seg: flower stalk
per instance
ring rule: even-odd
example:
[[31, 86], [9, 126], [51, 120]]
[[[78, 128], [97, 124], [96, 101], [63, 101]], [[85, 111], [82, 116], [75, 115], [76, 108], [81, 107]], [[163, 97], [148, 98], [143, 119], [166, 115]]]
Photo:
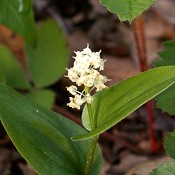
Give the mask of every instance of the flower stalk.
[[[91, 130], [94, 130], [96, 127], [96, 121], [95, 123], [91, 102], [92, 104], [93, 98], [91, 94], [91, 91], [95, 89], [96, 91], [97, 92], [105, 88], [107, 88], [106, 87], [105, 83], [110, 80], [105, 76], [101, 75], [99, 71], [104, 70], [104, 64], [106, 60], [101, 59], [100, 56], [101, 51], [97, 52], [92, 52], [88, 45], [87, 44], [87, 48], [83, 49], [83, 51], [81, 51], [75, 52], [76, 56], [72, 58], [74, 58], [75, 59], [73, 67], [69, 69], [67, 69], [68, 73], [66, 76], [73, 82], [77, 85], [76, 87], [73, 85], [69, 87], [67, 87], [67, 89], [73, 97], [69, 97], [70, 101], [67, 105], [70, 107], [80, 109], [81, 105], [86, 102], [87, 107], [90, 126]], [[89, 152], [87, 158], [84, 174], [86, 175], [90, 175], [92, 165], [98, 141], [98, 136], [96, 136], [92, 138]], [[78, 86], [84, 86], [84, 90], [82, 92], [78, 91], [77, 87]]]
[[91, 168], [93, 161], [95, 153], [95, 152], [97, 145], [98, 141], [98, 137], [93, 137], [95, 138], [92, 138], [90, 149], [89, 154], [88, 152], [88, 157], [86, 163], [84, 175], [90, 175]]
[[[91, 104], [87, 103], [87, 106], [89, 119], [91, 130], [94, 130], [95, 128], [95, 124], [93, 115], [92, 108]], [[85, 93], [86, 95], [89, 94], [89, 87], [85, 86]]]

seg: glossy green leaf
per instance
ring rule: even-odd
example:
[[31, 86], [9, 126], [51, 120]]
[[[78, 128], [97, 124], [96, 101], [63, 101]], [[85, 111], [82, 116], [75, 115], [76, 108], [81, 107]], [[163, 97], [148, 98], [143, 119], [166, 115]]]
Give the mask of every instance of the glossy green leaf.
[[0, 0], [0, 23], [5, 25], [11, 29], [25, 38], [30, 44], [35, 45], [36, 43], [36, 32], [34, 18], [32, 6], [33, 2], [33, 0]]
[[[166, 66], [168, 67], [163, 67], [155, 69], [150, 70], [132, 77], [98, 93], [94, 98], [95, 98], [92, 104], [92, 108], [94, 116], [94, 120], [97, 126], [97, 128], [90, 132], [86, 134], [82, 135], [81, 134], [73, 137], [73, 140], [80, 140], [87, 139], [100, 134], [116, 124], [138, 108], [146, 102], [160, 93], [171, 85], [175, 82], [175, 66]], [[86, 106], [83, 111], [83, 125], [89, 130], [89, 123]]]
[[[76, 142], [71, 141], [70, 137], [75, 134], [82, 133], [86, 132], [82, 127], [60, 115], [38, 105], [29, 101], [23, 96], [22, 96], [9, 87], [5, 85], [0, 85], [0, 114], [1, 121], [11, 139], [18, 150], [23, 156], [32, 166], [38, 174], [43, 175], [82, 175], [84, 171], [85, 164], [90, 146], [90, 141]], [[98, 175], [102, 160], [101, 152], [100, 152], [99, 147], [96, 151], [94, 162], [92, 168], [91, 175]]]
[[138, 16], [144, 11], [149, 8], [149, 6], [155, 3], [155, 0], [100, 0], [101, 4], [107, 7], [109, 11], [113, 12], [111, 13], [116, 13], [121, 21], [127, 21], [125, 20], [131, 21]]
[[27, 99], [28, 98], [30, 100], [31, 100], [36, 103], [49, 109], [51, 109], [52, 108], [55, 101], [55, 93], [53, 91], [49, 90], [37, 90], [37, 91], [29, 93], [28, 93], [25, 95]]
[[150, 175], [175, 175], [175, 162], [173, 162], [175, 161], [163, 164], [156, 169], [154, 170], [153, 171]]
[[166, 151], [169, 156], [175, 159], [175, 147], [174, 149], [175, 143], [175, 132], [172, 132], [171, 134], [170, 132], [164, 141], [164, 147]]
[[30, 87], [30, 85], [20, 64], [18, 63], [16, 58], [12, 55], [11, 51], [6, 48], [5, 46], [1, 45], [0, 46], [0, 72], [4, 75], [6, 80], [6, 84], [7, 84], [14, 88], [25, 89], [29, 89]]
[[68, 49], [66, 46], [65, 37], [64, 39], [63, 33], [56, 23], [52, 20], [47, 20], [39, 25], [37, 30], [38, 42], [36, 49], [32, 48], [30, 45], [26, 45], [26, 50], [29, 68], [31, 73], [32, 79], [36, 87], [43, 87], [48, 86], [54, 83], [60, 78], [63, 76], [68, 60]]
[[[175, 113], [175, 85], [173, 85], [165, 91], [156, 97], [157, 103], [157, 107], [161, 109], [163, 110], [161, 111], [167, 112], [172, 115], [174, 115]], [[171, 40], [173, 41], [168, 41], [163, 44], [164, 48], [165, 49], [160, 52], [159, 53], [160, 58], [154, 62], [154, 64], [156, 67], [165, 66], [175, 65], [175, 40]]]

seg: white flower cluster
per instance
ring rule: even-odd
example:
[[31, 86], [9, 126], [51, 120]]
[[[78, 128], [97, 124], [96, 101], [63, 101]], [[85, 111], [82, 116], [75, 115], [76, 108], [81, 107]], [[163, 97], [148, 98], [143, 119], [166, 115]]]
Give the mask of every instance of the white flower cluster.
[[73, 67], [69, 69], [67, 69], [68, 73], [67, 77], [73, 82], [74, 82], [79, 86], [84, 86], [84, 88], [89, 88], [89, 93], [84, 90], [85, 91], [81, 92], [78, 91], [76, 86], [72, 86], [66, 88], [74, 97], [70, 97], [70, 103], [68, 103], [68, 106], [74, 108], [80, 109], [80, 107], [84, 102], [91, 103], [93, 99], [90, 93], [92, 89], [96, 88], [96, 91], [99, 91], [107, 87], [106, 86], [105, 84], [108, 80], [106, 76], [101, 75], [99, 71], [104, 70], [104, 64], [106, 60], [101, 59], [100, 56], [101, 51], [97, 52], [92, 52], [88, 45], [87, 44], [87, 48], [83, 49], [83, 51], [79, 51], [75, 52], [76, 56], [72, 58], [74, 58], [75, 59]]

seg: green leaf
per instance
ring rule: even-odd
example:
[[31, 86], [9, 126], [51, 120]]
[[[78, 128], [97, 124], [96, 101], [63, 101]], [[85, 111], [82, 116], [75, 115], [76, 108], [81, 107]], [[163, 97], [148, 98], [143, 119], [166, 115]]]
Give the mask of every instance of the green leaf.
[[17, 60], [12, 54], [5, 46], [1, 45], [0, 46], [0, 72], [4, 75], [6, 80], [6, 84], [7, 84], [14, 88], [25, 89], [30, 89], [30, 85], [21, 66], [17, 61]]
[[161, 57], [159, 59], [154, 62], [154, 64], [156, 67], [165, 66], [175, 65], [175, 48], [174, 50], [175, 46], [175, 39], [171, 41], [167, 41], [163, 43], [164, 49], [157, 54]]
[[38, 90], [34, 92], [28, 93], [24, 96], [27, 96], [25, 97], [40, 105], [49, 109], [51, 109], [52, 108], [55, 101], [55, 93], [53, 91], [49, 90]]
[[175, 132], [172, 132], [171, 134], [170, 132], [164, 141], [164, 147], [166, 151], [169, 156], [175, 159], [175, 147], [174, 149], [175, 143]]
[[[73, 142], [70, 138], [73, 134], [83, 133], [87, 132], [83, 128], [68, 119], [65, 118], [60, 115], [29, 101], [24, 97], [19, 94], [9, 87], [5, 85], [0, 85], [0, 116], [2, 123], [13, 142], [18, 150], [23, 156], [32, 166], [38, 174], [43, 175], [82, 175], [84, 171], [85, 164], [90, 146], [90, 141], [77, 142]], [[95, 158], [92, 168], [91, 175], [97, 175], [99, 171], [102, 161], [101, 153], [99, 147], [96, 151]]]
[[5, 25], [11, 29], [25, 38], [30, 44], [35, 45], [36, 43], [36, 32], [34, 18], [33, 12], [32, 8], [33, 0], [0, 0], [0, 23]]
[[[173, 85], [165, 91], [156, 97], [157, 103], [157, 107], [161, 109], [163, 110], [161, 111], [167, 112], [172, 115], [174, 115], [175, 113], [175, 85]], [[164, 45], [164, 50], [160, 52], [159, 53], [160, 58], [154, 62], [154, 65], [157, 67], [164, 66], [175, 65], [175, 39], [171, 41], [164, 42], [163, 47]]]
[[150, 175], [174, 175], [175, 173], [175, 162], [173, 162], [175, 161], [163, 164], [156, 169], [154, 170], [153, 171]]
[[107, 7], [109, 11], [113, 12], [111, 13], [116, 13], [121, 21], [127, 21], [125, 20], [131, 21], [138, 16], [147, 9], [149, 8], [149, 6], [155, 3], [155, 0], [100, 0], [101, 4]]
[[36, 87], [43, 87], [48, 86], [54, 83], [60, 78], [63, 76], [68, 60], [68, 48], [66, 47], [66, 43], [63, 34], [61, 30], [56, 23], [52, 20], [47, 20], [39, 25], [37, 30], [38, 42], [36, 49], [32, 48], [30, 45], [26, 45], [26, 50], [28, 61], [29, 67], [33, 81], [34, 82]]
[[[175, 161], [171, 161], [173, 162], [169, 162], [161, 165], [150, 174], [152, 175], [174, 175], [175, 173]], [[174, 147], [175, 143], [175, 132], [172, 132], [171, 134], [170, 132], [164, 141], [164, 147], [166, 151], [169, 156], [175, 159], [175, 151]]]
[[164, 112], [166, 112], [172, 115], [174, 115], [175, 113], [175, 85], [173, 85], [170, 87], [162, 93], [155, 98], [157, 102], [156, 105], [156, 107], [161, 109]]
[[[90, 138], [100, 134], [116, 124], [152, 98], [156, 96], [175, 82], [175, 66], [166, 66], [168, 67], [163, 67], [155, 69], [150, 70], [132, 77], [117, 84], [96, 94], [95, 98], [92, 104], [92, 108], [94, 116], [94, 120], [97, 126], [97, 128], [90, 132], [86, 134], [82, 135], [77, 135], [73, 137], [73, 140], [81, 140]], [[83, 125], [88, 129], [89, 123], [86, 106], [83, 111]]]
[[6, 84], [6, 80], [4, 75], [2, 74], [0, 74], [0, 83], [5, 84]]

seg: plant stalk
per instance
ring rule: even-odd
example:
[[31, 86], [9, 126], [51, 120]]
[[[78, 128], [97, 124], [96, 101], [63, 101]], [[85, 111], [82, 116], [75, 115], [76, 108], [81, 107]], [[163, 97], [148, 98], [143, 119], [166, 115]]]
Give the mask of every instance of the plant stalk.
[[91, 129], [91, 130], [95, 129], [95, 123], [93, 117], [92, 109], [91, 104], [87, 104], [87, 106], [89, 118]]
[[[93, 117], [92, 107], [90, 103], [89, 105], [87, 102], [87, 106], [89, 119], [91, 130], [95, 129], [95, 123]], [[89, 87], [85, 86], [85, 94], [88, 94], [90, 90], [89, 91]]]
[[[90, 175], [91, 168], [93, 161], [96, 148], [98, 141], [98, 136], [94, 137], [93, 137], [91, 142], [90, 149], [88, 154], [86, 163], [85, 168], [84, 175]], [[93, 116], [92, 108], [91, 104], [89, 104], [87, 103], [88, 114], [90, 123], [91, 130], [94, 130], [96, 126]], [[88, 89], [90, 88], [85, 86], [85, 93], [88, 94], [90, 90]]]
[[92, 138], [90, 149], [89, 154], [88, 152], [88, 157], [86, 163], [84, 175], [90, 175], [91, 167], [93, 162], [94, 156], [98, 141], [98, 137], [93, 137], [95, 138]]
[[[135, 40], [137, 52], [138, 58], [139, 58], [140, 68], [142, 72], [148, 70], [147, 55], [145, 38], [144, 25], [144, 21], [142, 15], [141, 15], [135, 19], [132, 26]], [[157, 151], [156, 148], [156, 136], [155, 131], [153, 126], [154, 122], [154, 115], [152, 101], [151, 99], [150, 101], [146, 103], [146, 106], [149, 119], [149, 125], [150, 141], [150, 145], [152, 153], [155, 153]]]

